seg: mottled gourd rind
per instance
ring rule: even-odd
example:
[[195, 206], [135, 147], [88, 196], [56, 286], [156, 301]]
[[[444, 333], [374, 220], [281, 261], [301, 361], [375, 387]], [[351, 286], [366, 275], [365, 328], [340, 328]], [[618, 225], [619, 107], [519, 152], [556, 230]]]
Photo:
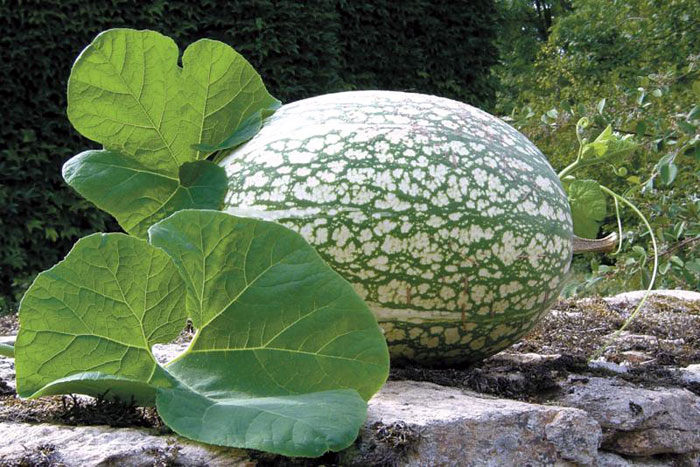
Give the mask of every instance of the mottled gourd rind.
[[320, 96], [285, 105], [266, 122], [260, 134], [221, 161], [231, 181], [225, 209], [234, 214], [275, 220], [301, 233], [333, 268], [346, 278], [368, 303], [384, 329], [394, 364], [406, 361], [432, 366], [455, 365], [479, 360], [514, 344], [548, 311], [559, 292], [569, 268], [572, 251], [572, 222], [569, 204], [558, 178], [544, 156], [527, 138], [502, 121], [470, 105], [432, 96], [386, 91], [357, 91]]

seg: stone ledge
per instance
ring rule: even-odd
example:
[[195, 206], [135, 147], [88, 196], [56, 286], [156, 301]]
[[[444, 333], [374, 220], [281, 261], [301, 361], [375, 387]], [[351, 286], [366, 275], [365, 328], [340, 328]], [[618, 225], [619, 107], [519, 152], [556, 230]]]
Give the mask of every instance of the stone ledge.
[[385, 441], [377, 437], [377, 427], [399, 427], [414, 434], [411, 446], [405, 446], [401, 465], [417, 466], [436, 465], [545, 465], [574, 463], [588, 465], [594, 464], [602, 434], [599, 424], [582, 410], [562, 407], [533, 404], [510, 400], [487, 397], [478, 394], [428, 383], [408, 381], [391, 381], [370, 401], [368, 420], [361, 432], [360, 442], [341, 455], [343, 465], [367, 465], [369, 461], [382, 459]]
[[[670, 465], [665, 462], [650, 458], [647, 464], [640, 457], [671, 454], [694, 457], [700, 450], [700, 397], [685, 389], [641, 386], [617, 378], [573, 374], [558, 383], [558, 392], [547, 399], [545, 405], [488, 396], [470, 391], [414, 381], [389, 381], [369, 403], [368, 418], [355, 445], [337, 456], [343, 465], [366, 465], [390, 461], [399, 465], [552, 465]], [[178, 465], [257, 465], [257, 459], [244, 451], [200, 445], [173, 435], [160, 435], [148, 429], [18, 423], [0, 420], [0, 464], [15, 464], [29, 456], [41, 454], [65, 465], [150, 465], [159, 459], [176, 459]], [[551, 360], [555, 357], [535, 354], [505, 355], [498, 357], [524, 365]], [[14, 365], [10, 359], [0, 359], [0, 377], [12, 393], [14, 386]], [[159, 357], [166, 360], [182, 350], [182, 345], [175, 344], [158, 349]], [[683, 370], [686, 377], [695, 377], [697, 364]], [[620, 455], [637, 457], [630, 462]]]
[[[599, 424], [580, 409], [541, 405], [488, 397], [430, 383], [404, 381], [388, 383], [369, 403], [369, 416], [357, 444], [339, 455], [341, 465], [369, 465], [383, 456], [404, 465], [507, 465], [594, 464], [602, 434]], [[0, 464], [18, 462], [25, 457], [45, 453], [53, 462], [71, 466], [100, 465], [150, 465], [154, 462], [168, 460], [183, 465], [255, 465], [256, 461], [240, 450], [201, 445], [173, 435], [158, 435], [147, 429], [77, 426], [0, 422]], [[392, 433], [381, 435], [380, 427], [387, 427]]]
[[605, 449], [622, 454], [637, 456], [650, 456], [658, 454], [682, 454], [700, 450], [700, 397], [685, 389], [677, 388], [645, 388], [614, 378], [589, 377], [585, 378], [570, 376], [568, 380], [562, 384], [562, 395], [553, 400], [557, 404], [582, 409], [599, 423], [604, 433], [602, 445]]
[[[694, 334], [685, 331], [696, 329], [700, 293], [656, 290], [654, 298], [642, 314], [639, 329], [623, 333], [600, 360], [588, 366], [584, 349], [603, 344], [617, 325], [615, 320], [627, 316], [643, 292], [592, 300], [605, 306], [586, 308], [564, 304], [563, 311], [552, 311], [550, 321], [542, 321], [540, 333], [470, 370], [449, 370], [426, 379], [449, 387], [412, 380], [426, 378], [420, 371], [393, 374], [393, 378], [406, 381], [391, 381], [369, 402], [369, 415], [357, 441], [350, 449], [318, 459], [290, 459], [262, 453], [203, 445], [151, 429], [50, 424], [38, 422], [63, 418], [60, 398], [34, 400], [34, 409], [14, 398], [14, 361], [0, 357], [0, 461], [0, 465], [221, 465], [480, 465], [490, 466], [511, 465], [589, 465], [606, 467], [665, 466], [694, 467], [700, 464], [700, 372]], [[185, 348], [185, 343], [156, 346], [154, 352], [161, 363], [170, 360]], [[102, 414], [100, 405], [85, 418], [68, 419], [68, 423], [96, 422], [93, 413]], [[17, 423], [17, 406], [30, 415], [19, 419], [38, 423]], [[598, 340], [571, 338], [595, 332]], [[6, 335], [0, 341], [10, 342], [15, 338]], [[112, 424], [110, 417], [98, 418]], [[150, 418], [147, 426], [158, 425]], [[559, 334], [545, 332], [555, 328]], [[81, 397], [82, 404], [92, 399]]]
[[152, 430], [133, 428], [115, 428], [104, 426], [63, 426], [59, 425], [0, 422], [0, 465], [61, 465], [69, 467], [76, 466], [140, 466], [163, 465], [183, 465], [221, 467], [230, 466], [251, 466], [251, 460], [243, 450], [221, 448], [201, 445], [174, 435], [155, 435]]

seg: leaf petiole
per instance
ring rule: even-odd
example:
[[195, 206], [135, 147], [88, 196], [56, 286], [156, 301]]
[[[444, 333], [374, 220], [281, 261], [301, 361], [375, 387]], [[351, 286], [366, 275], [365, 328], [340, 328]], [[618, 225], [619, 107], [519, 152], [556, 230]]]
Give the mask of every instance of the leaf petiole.
[[10, 358], [14, 358], [14, 346], [0, 343], [0, 356], [2, 356]]

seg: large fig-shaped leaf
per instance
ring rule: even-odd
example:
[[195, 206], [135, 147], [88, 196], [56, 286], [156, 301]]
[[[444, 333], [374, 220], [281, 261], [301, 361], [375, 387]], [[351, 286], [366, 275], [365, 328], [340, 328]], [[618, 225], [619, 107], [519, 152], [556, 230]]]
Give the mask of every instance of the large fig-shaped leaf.
[[186, 49], [182, 58], [183, 68], [178, 67], [179, 49], [173, 40], [154, 31], [123, 29], [113, 29], [101, 33], [79, 56], [72, 69], [68, 86], [68, 116], [75, 129], [88, 138], [101, 143], [108, 149], [117, 149], [127, 154], [148, 158], [149, 167], [176, 170], [183, 163], [201, 159], [203, 155], [191, 146], [197, 144], [217, 144], [224, 140], [249, 116], [277, 101], [267, 92], [259, 75], [243, 57], [224, 43], [207, 39], [195, 42]]
[[[15, 345], [19, 395], [27, 397], [74, 392], [117, 397], [146, 405], [155, 403], [163, 420], [176, 432], [198, 441], [229, 446], [259, 449], [288, 455], [313, 456], [350, 446], [366, 416], [366, 400], [378, 390], [387, 377], [389, 360], [385, 340], [371, 312], [346, 281], [333, 271], [300, 235], [275, 223], [235, 217], [218, 211], [183, 210], [149, 228], [150, 243], [121, 234], [96, 234], [80, 240], [64, 261], [38, 276], [20, 306], [20, 331]], [[198, 330], [188, 350], [164, 368], [157, 364], [151, 352], [152, 344], [171, 341], [183, 327], [188, 314]]]
[[183, 164], [176, 175], [154, 171], [137, 159], [114, 151], [104, 150], [100, 151], [86, 151], [70, 159], [63, 167], [63, 178], [97, 206], [115, 215], [123, 229], [139, 237], [145, 237], [148, 228], [156, 222], [181, 209], [188, 208], [218, 208], [223, 203], [228, 184], [226, 173], [222, 168], [209, 161], [196, 161]]
[[177, 382], [174, 389], [162, 389], [158, 391], [157, 402], [158, 412], [168, 426], [176, 432], [186, 437], [211, 444], [256, 449], [291, 456], [316, 457], [330, 450], [338, 451], [350, 446], [357, 436], [359, 429], [366, 417], [366, 402], [353, 390], [334, 390], [277, 396], [257, 396], [247, 393], [228, 392], [224, 394], [211, 393], [201, 386], [193, 388], [186, 384]]
[[[142, 403], [152, 403], [156, 386], [166, 382], [151, 352], [152, 344], [172, 341], [183, 328], [186, 319], [184, 283], [172, 261], [165, 253], [141, 240], [121, 234], [95, 234], [79, 240], [63, 261], [39, 275], [24, 296], [19, 310], [20, 329], [15, 346], [18, 394], [23, 397], [70, 392], [81, 386], [80, 392], [95, 395], [110, 391], [112, 395], [128, 398], [132, 396]], [[133, 381], [138, 387], [125, 388], [121, 381]], [[89, 384], [75, 383], [81, 379], [89, 380]]]
[[[186, 49], [182, 58], [183, 67], [178, 66], [178, 47], [171, 39], [153, 31], [114, 29], [102, 33], [82, 52], [73, 67], [68, 83], [68, 117], [76, 129], [85, 136], [104, 145], [107, 151], [89, 151], [72, 158], [64, 168], [64, 179], [80, 194], [114, 216], [126, 231], [143, 237], [150, 225], [180, 209], [189, 208], [219, 209], [226, 191], [225, 171], [217, 166], [192, 166], [189, 170], [197, 173], [196, 181], [212, 183], [209, 190], [192, 190], [183, 180], [182, 171], [186, 164], [202, 160], [208, 155], [196, 147], [216, 147], [234, 135], [250, 138], [253, 130], [259, 126], [263, 117], [280, 105], [266, 90], [260, 77], [246, 60], [226, 44], [206, 39], [195, 42]], [[200, 195], [193, 199], [189, 197], [195, 193]]]
[[235, 217], [221, 212], [182, 210], [149, 229], [150, 241], [170, 254], [185, 279], [188, 291], [187, 310], [198, 331], [188, 351], [166, 368], [180, 382], [174, 389], [160, 388], [157, 399], [159, 413], [166, 423], [177, 432], [199, 441], [272, 451], [292, 455], [318, 455], [329, 449], [342, 449], [353, 441], [365, 416], [364, 400], [372, 396], [385, 381], [388, 371], [388, 354], [383, 336], [371, 312], [348, 283], [330, 268], [299, 234], [275, 223]]

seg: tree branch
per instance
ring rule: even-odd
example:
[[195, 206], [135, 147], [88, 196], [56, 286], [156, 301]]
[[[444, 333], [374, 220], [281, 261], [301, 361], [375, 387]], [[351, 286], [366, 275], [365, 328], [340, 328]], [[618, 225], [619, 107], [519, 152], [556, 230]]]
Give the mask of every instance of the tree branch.
[[684, 240], [670, 247], [661, 253], [660, 256], [665, 256], [670, 254], [680, 249], [697, 242], [700, 241], [700, 236], [695, 236], [697, 237], [692, 237]]

